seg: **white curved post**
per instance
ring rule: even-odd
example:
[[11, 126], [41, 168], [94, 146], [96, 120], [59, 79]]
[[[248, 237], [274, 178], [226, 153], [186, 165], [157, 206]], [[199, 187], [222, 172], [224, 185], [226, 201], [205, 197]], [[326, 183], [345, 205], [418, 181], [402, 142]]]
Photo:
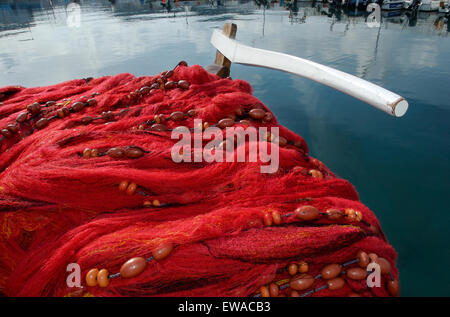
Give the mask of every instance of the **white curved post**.
[[343, 92], [367, 103], [395, 117], [400, 117], [404, 115], [408, 108], [408, 102], [401, 96], [379, 86], [357, 77], [335, 69], [304, 59], [294, 56], [286, 54], [247, 46], [227, 37], [219, 30], [214, 30], [211, 40], [212, 45], [233, 63], [265, 67], [280, 70], [304, 77], [323, 84]]

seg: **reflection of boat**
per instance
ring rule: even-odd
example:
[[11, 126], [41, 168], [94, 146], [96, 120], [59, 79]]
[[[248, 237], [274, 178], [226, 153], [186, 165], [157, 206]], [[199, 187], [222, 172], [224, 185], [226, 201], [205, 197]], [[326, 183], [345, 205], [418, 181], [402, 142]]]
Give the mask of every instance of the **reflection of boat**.
[[340, 7], [355, 8], [365, 8], [369, 3], [374, 2], [379, 2], [379, 0], [327, 0], [328, 3], [333, 4]]
[[432, 11], [436, 11], [439, 9], [439, 5], [440, 1], [434, 0], [422, 0], [421, 4], [419, 7], [419, 11], [425, 11], [427, 12]]
[[384, 18], [397, 17], [402, 15], [402, 11], [400, 10], [386, 10], [382, 12], [382, 15]]
[[441, 13], [449, 13], [450, 11], [449, 7], [449, 3], [448, 2], [440, 1], [439, 7], [438, 11]]
[[41, 1], [39, 0], [16, 0], [12, 1], [10, 0], [8, 1], [2, 1], [1, 5], [6, 7], [7, 6], [8, 6], [14, 9], [40, 9], [41, 7]]
[[382, 10], [400, 10], [404, 8], [404, 5], [405, 1], [403, 0], [384, 0], [381, 7]]
[[347, 7], [354, 7], [358, 8], [359, 7], [363, 7], [365, 8], [369, 2], [372, 2], [368, 0], [347, 0], [346, 3]]

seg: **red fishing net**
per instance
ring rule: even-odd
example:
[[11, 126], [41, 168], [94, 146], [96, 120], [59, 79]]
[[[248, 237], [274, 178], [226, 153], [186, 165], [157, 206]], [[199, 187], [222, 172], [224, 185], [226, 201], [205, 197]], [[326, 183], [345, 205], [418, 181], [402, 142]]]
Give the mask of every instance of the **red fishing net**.
[[[396, 253], [386, 240], [374, 214], [359, 201], [357, 192], [348, 181], [338, 178], [319, 161], [309, 156], [307, 146], [302, 138], [279, 124], [268, 108], [252, 95], [250, 85], [242, 80], [222, 79], [205, 71], [202, 67], [181, 64], [172, 71], [151, 77], [135, 77], [130, 74], [74, 80], [47, 87], [5, 87], [0, 89], [0, 126], [3, 135], [0, 145], [0, 291], [8, 296], [265, 296], [269, 295], [346, 296], [388, 296], [397, 294], [398, 271], [395, 267]], [[279, 127], [279, 147], [271, 142], [271, 150], [279, 150], [279, 169], [273, 174], [260, 173], [261, 162], [173, 162], [170, 151], [177, 140], [172, 140], [170, 130], [181, 125], [192, 128], [194, 119], [201, 119], [213, 126], [223, 118], [230, 118], [235, 126]], [[135, 257], [149, 259], [142, 272], [131, 278], [116, 275], [127, 260]], [[370, 260], [379, 263], [381, 268], [380, 287], [367, 287], [365, 268]], [[108, 269], [106, 287], [88, 286], [85, 277], [92, 268]], [[81, 269], [82, 288], [70, 288], [65, 281], [69, 274], [66, 270], [68, 263], [78, 263]], [[264, 118], [248, 116], [251, 109], [263, 109]], [[341, 264], [337, 271], [322, 269], [332, 263]], [[170, 117], [177, 110], [184, 114]]]

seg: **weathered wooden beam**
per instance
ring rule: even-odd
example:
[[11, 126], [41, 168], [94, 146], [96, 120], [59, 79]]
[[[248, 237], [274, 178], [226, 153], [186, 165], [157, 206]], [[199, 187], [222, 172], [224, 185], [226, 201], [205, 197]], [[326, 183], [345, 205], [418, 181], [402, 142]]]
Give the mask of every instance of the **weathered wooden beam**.
[[[231, 61], [226, 57], [217, 49], [214, 64], [210, 65], [205, 68], [208, 72], [213, 73], [217, 75], [222, 78], [226, 78], [230, 75]], [[237, 30], [237, 25], [233, 23], [226, 23], [222, 29], [222, 33], [227, 37], [231, 39], [235, 38]]]
[[[222, 29], [222, 33], [226, 36], [231, 39], [235, 39], [237, 30], [237, 25], [233, 23], [226, 23]], [[225, 66], [229, 68], [231, 67], [231, 61], [227, 58], [219, 51], [217, 49], [214, 64], [221, 66]]]

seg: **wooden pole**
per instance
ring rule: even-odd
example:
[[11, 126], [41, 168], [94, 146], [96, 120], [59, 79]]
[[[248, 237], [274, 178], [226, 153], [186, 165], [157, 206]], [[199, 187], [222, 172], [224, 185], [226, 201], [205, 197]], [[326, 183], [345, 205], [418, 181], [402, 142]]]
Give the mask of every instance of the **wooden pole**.
[[[214, 64], [207, 66], [206, 69], [208, 72], [213, 73], [217, 75], [222, 78], [226, 78], [230, 75], [231, 61], [218, 50], [217, 49]], [[223, 35], [231, 39], [235, 39], [236, 34], [237, 30], [237, 25], [233, 23], [226, 23], [222, 30]]]

